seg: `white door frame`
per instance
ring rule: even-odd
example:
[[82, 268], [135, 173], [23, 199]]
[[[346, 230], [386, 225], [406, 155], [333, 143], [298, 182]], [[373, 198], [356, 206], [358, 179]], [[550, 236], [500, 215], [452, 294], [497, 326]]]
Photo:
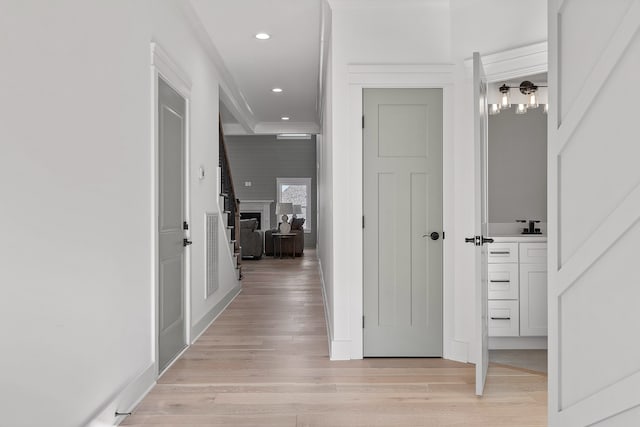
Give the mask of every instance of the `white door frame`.
[[[445, 232], [453, 222], [452, 197], [454, 184], [452, 175], [453, 153], [453, 95], [454, 67], [450, 65], [351, 65], [349, 69], [349, 95], [350, 103], [349, 114], [351, 126], [349, 130], [350, 140], [363, 141], [363, 130], [361, 126], [363, 92], [364, 88], [434, 88], [443, 90], [443, 228]], [[357, 228], [353, 239], [352, 264], [361, 267], [352, 269], [349, 280], [350, 318], [349, 322], [351, 331], [360, 331], [352, 333], [350, 347], [342, 349], [345, 354], [336, 354], [333, 348], [334, 358], [363, 359], [363, 331], [362, 327], [364, 282], [363, 277], [364, 264], [363, 249], [363, 228]], [[443, 274], [443, 357], [447, 358], [450, 353], [449, 339], [453, 339], [453, 277], [444, 267]], [[354, 188], [363, 188], [363, 150], [362, 143], [350, 144], [352, 151], [348, 157], [353, 180], [350, 184]], [[443, 240], [443, 263], [446, 267], [448, 260], [453, 260], [453, 246], [450, 239]], [[359, 205], [361, 217], [363, 213], [363, 193], [353, 194], [353, 203]]]
[[[152, 285], [151, 324], [151, 340], [152, 358], [156, 372], [156, 378], [163, 374], [180, 356], [189, 347], [191, 340], [191, 254], [189, 245], [185, 249], [185, 269], [184, 273], [185, 295], [184, 302], [185, 324], [185, 348], [161, 373], [159, 369], [158, 324], [158, 311], [159, 279], [158, 275], [159, 239], [158, 233], [159, 173], [158, 163], [159, 159], [158, 118], [158, 81], [160, 77], [185, 99], [186, 124], [185, 129], [184, 168], [184, 204], [185, 220], [191, 225], [190, 208], [190, 186], [189, 182], [190, 170], [190, 104], [191, 82], [187, 75], [173, 59], [157, 43], [151, 42], [151, 113], [152, 173], [153, 188], [151, 202], [151, 214], [152, 258], [151, 269]], [[189, 230], [185, 235], [189, 238]]]

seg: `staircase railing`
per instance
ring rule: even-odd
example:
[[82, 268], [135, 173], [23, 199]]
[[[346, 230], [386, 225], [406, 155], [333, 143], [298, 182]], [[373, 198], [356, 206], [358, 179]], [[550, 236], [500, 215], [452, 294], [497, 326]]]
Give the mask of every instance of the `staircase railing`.
[[240, 250], [241, 252], [240, 231], [240, 201], [236, 196], [230, 165], [229, 159], [225, 142], [221, 119], [219, 121], [219, 165], [221, 169], [221, 191], [220, 195], [224, 201], [224, 211], [227, 215], [227, 225], [231, 230], [231, 237], [236, 257], [236, 267], [240, 270], [241, 259]]

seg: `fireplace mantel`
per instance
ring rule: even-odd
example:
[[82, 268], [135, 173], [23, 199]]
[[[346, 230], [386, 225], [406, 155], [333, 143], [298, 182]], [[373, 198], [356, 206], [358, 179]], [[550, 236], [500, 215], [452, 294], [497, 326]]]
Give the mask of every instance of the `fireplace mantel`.
[[271, 212], [270, 207], [274, 200], [240, 200], [240, 212], [261, 212], [261, 225], [262, 231], [271, 230]]

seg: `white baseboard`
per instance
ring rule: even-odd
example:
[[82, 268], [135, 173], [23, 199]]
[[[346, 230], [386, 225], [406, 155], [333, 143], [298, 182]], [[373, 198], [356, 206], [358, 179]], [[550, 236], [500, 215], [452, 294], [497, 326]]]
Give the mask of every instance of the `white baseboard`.
[[322, 296], [326, 328], [327, 330], [327, 334], [329, 354], [332, 355], [332, 340], [333, 336], [328, 309], [328, 304], [325, 284], [321, 260], [322, 259], [318, 258], [318, 263], [320, 276]]
[[547, 337], [489, 337], [489, 350], [514, 350], [537, 349], [547, 349]]
[[[157, 365], [154, 363], [148, 367], [127, 386], [114, 398], [90, 421], [86, 425], [90, 427], [99, 427], [114, 426], [118, 425], [126, 419], [126, 416], [122, 416], [116, 417], [114, 413], [119, 412], [123, 413], [130, 412], [135, 408], [156, 384], [157, 372]], [[243, 289], [240, 284], [229, 291], [223, 299], [192, 328], [192, 336], [195, 337], [191, 342], [195, 342], [202, 334], [228, 306]], [[187, 346], [184, 351], [190, 346]]]
[[191, 337], [195, 337], [191, 341], [192, 344], [200, 337], [237, 296], [242, 290], [241, 282], [238, 282], [238, 285], [231, 289], [224, 298], [220, 301], [191, 328]]
[[156, 364], [152, 363], [119, 393], [90, 421], [86, 425], [90, 427], [97, 427], [114, 426], [118, 425], [126, 419], [126, 416], [115, 416], [116, 412], [126, 413], [131, 412], [150, 391], [155, 386], [157, 369]]
[[351, 360], [351, 348], [352, 342], [349, 340], [331, 340], [330, 351], [330, 360], [334, 361], [337, 360]]
[[322, 267], [321, 260], [318, 259], [323, 302], [328, 341], [330, 360], [351, 360], [351, 341], [343, 340], [334, 340], [329, 315], [326, 290]]

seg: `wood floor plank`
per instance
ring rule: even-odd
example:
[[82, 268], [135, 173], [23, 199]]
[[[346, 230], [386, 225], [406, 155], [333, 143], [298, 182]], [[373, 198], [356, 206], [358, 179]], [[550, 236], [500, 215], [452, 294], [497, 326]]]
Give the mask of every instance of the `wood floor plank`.
[[330, 361], [329, 357], [318, 263], [314, 251], [305, 251], [304, 257], [284, 260], [267, 258], [244, 263], [243, 291], [199, 339], [158, 381], [156, 386], [122, 425], [166, 427], [171, 426], [197, 427], [208, 426], [440, 426], [510, 426], [537, 427], [546, 425], [547, 377], [534, 372], [502, 366], [490, 366], [485, 396], [479, 398], [474, 395], [475, 370], [473, 365], [432, 358], [370, 359], [347, 361]]

